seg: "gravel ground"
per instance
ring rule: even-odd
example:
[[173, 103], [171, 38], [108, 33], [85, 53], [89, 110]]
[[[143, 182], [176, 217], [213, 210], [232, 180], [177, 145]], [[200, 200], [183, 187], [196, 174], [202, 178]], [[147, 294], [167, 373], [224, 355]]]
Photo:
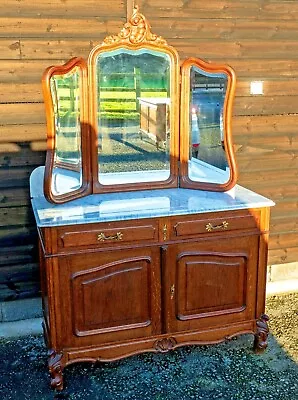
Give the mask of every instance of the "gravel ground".
[[298, 293], [271, 297], [267, 301], [267, 312], [270, 316], [270, 329], [269, 346], [266, 352], [261, 355], [254, 354], [252, 350], [253, 335], [245, 335], [228, 343], [210, 346], [188, 346], [166, 354], [143, 354], [112, 363], [98, 364], [81, 363], [67, 367], [64, 372], [66, 388], [62, 393], [56, 393], [49, 388], [49, 379], [46, 365], [47, 353], [41, 337], [29, 337], [11, 341], [7, 340], [0, 342], [0, 352], [2, 361], [0, 365], [0, 400], [14, 399], [18, 400], [27, 399], [35, 400], [56, 399], [113, 400], [119, 399], [128, 400], [166, 400], [217, 399], [232, 400], [236, 399], [251, 400], [293, 400], [298, 399]]

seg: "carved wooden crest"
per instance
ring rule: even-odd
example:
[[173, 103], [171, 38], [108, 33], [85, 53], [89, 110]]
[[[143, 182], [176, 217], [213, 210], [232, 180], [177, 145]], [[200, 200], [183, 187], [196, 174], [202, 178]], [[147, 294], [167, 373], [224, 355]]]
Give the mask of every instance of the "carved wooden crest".
[[122, 44], [126, 43], [131, 44], [148, 43], [152, 43], [162, 45], [166, 44], [166, 40], [162, 38], [162, 37], [152, 33], [150, 24], [147, 21], [144, 15], [139, 12], [139, 7], [135, 5], [131, 19], [126, 23], [119, 34], [106, 37], [101, 45]]
[[155, 350], [162, 353], [170, 351], [170, 350], [174, 349], [177, 344], [177, 342], [175, 338], [171, 337], [167, 338], [164, 338], [156, 341], [154, 345]]

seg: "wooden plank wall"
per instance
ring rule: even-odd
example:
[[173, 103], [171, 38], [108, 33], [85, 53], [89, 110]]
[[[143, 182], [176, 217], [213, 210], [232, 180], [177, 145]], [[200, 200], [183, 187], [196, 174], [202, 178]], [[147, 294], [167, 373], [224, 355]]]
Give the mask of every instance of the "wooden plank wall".
[[39, 291], [39, 277], [37, 265], [37, 238], [29, 196], [29, 177], [32, 170], [37, 166], [45, 164], [45, 116], [41, 88], [41, 76], [45, 68], [50, 65], [62, 64], [75, 55], [87, 57], [91, 48], [102, 41], [109, 34], [118, 33], [126, 20], [126, 2], [118, 0], [67, 0], [1, 0], [0, 5], [0, 301], [37, 296]]
[[[169, 43], [177, 48], [182, 58], [193, 56], [216, 62], [230, 64], [235, 70], [238, 78], [233, 121], [233, 134], [240, 175], [239, 183], [274, 200], [277, 205], [272, 209], [269, 263], [276, 264], [298, 261], [298, 34], [298, 2], [294, 0], [290, 1], [270, 0], [208, 0], [138, 0], [141, 10], [145, 10], [153, 31], [165, 37]], [[250, 81], [263, 80], [264, 96], [250, 96]]]
[[[182, 59], [188, 56], [195, 56], [211, 61], [229, 63], [236, 71], [238, 80], [234, 111], [233, 131], [240, 174], [239, 183], [273, 199], [277, 204], [272, 213], [270, 248], [270, 263], [274, 264], [292, 262], [298, 260], [298, 189], [296, 184], [298, 160], [298, 5], [297, 1], [255, 0], [138, 0], [137, 3], [150, 22], [153, 32], [163, 36], [178, 49]], [[30, 206], [28, 181], [32, 168], [44, 164], [45, 148], [45, 120], [40, 81], [43, 70], [50, 65], [63, 63], [73, 56], [82, 56], [86, 58], [91, 48], [109, 34], [118, 33], [126, 18], [127, 6], [131, 7], [132, 1], [84, 0], [1, 0], [0, 6], [0, 301], [33, 296], [38, 293], [38, 277], [35, 227]], [[264, 96], [251, 96], [248, 90], [252, 80], [264, 81]]]

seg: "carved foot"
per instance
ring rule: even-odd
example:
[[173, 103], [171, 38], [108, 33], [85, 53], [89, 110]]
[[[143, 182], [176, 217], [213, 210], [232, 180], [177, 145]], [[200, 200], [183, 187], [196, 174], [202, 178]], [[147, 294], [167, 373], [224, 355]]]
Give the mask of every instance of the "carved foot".
[[269, 330], [267, 322], [269, 321], [269, 317], [265, 314], [262, 314], [258, 320], [256, 322], [256, 330], [254, 342], [254, 351], [257, 352], [263, 352], [267, 347], [267, 341]]
[[60, 391], [63, 390], [63, 366], [61, 362], [62, 357], [62, 353], [57, 353], [53, 350], [50, 350], [49, 353], [48, 365], [50, 374], [51, 376], [51, 387], [52, 389], [56, 389]]

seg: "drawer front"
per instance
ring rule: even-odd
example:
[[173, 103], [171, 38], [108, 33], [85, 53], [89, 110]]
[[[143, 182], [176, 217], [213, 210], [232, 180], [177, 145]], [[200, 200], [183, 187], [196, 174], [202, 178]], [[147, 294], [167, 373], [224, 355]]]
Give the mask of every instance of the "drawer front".
[[155, 224], [151, 222], [140, 224], [136, 220], [134, 224], [131, 220], [130, 223], [110, 224], [109, 223], [103, 224], [97, 224], [93, 227], [87, 226], [78, 226], [76, 230], [70, 231], [69, 227], [64, 229], [60, 229], [58, 233], [58, 249], [70, 249], [90, 247], [106, 247], [118, 245], [136, 244], [149, 241], [154, 242], [158, 241], [158, 228]]
[[200, 218], [197, 214], [191, 219], [189, 215], [186, 220], [182, 218], [178, 220], [173, 221], [172, 225], [171, 238], [173, 239], [177, 238], [190, 237], [197, 235], [221, 233], [225, 231], [244, 230], [254, 230], [259, 228], [259, 214], [254, 213], [253, 215], [247, 212], [245, 213], [222, 213], [207, 215], [206, 214]]

